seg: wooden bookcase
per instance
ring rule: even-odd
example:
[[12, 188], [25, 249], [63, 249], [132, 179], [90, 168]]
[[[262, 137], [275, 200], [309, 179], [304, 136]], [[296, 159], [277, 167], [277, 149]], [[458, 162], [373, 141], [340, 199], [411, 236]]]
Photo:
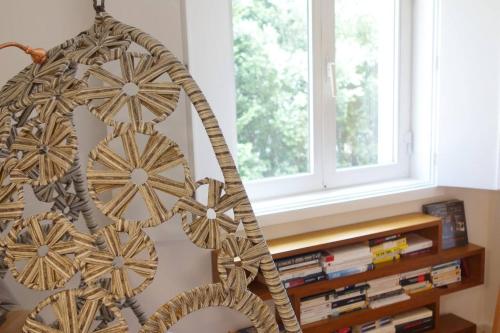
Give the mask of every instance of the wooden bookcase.
[[[435, 288], [412, 295], [410, 300], [375, 309], [366, 309], [301, 326], [304, 333], [329, 333], [341, 328], [360, 324], [425, 306], [434, 310], [435, 315], [436, 329], [430, 332], [441, 332], [439, 310], [441, 296], [483, 284], [484, 276], [485, 251], [483, 247], [472, 244], [462, 247], [445, 250], [441, 250], [441, 223], [439, 218], [418, 213], [414, 213], [323, 230], [275, 239], [268, 240], [269, 249], [274, 259], [278, 259], [310, 252], [335, 248], [340, 246], [362, 242], [375, 238], [397, 234], [416, 233], [433, 240], [433, 247], [429, 253], [416, 256], [403, 258], [394, 262], [375, 265], [375, 269], [367, 272], [332, 280], [327, 280], [287, 289], [288, 294], [297, 315], [300, 316], [300, 298], [330, 291], [333, 289], [382, 277], [414, 270], [458, 259], [465, 260], [467, 269], [462, 271], [462, 281], [442, 288]], [[266, 287], [255, 280], [250, 286], [250, 290], [267, 301], [271, 297]], [[214, 280], [218, 280], [216, 265], [217, 256], [214, 251], [212, 258]], [[454, 333], [447, 330], [446, 333]]]

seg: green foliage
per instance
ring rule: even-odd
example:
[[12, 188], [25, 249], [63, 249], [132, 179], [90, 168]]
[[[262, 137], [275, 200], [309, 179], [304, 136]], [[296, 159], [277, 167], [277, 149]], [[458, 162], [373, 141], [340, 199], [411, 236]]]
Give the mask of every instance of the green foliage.
[[378, 68], [377, 57], [378, 51], [376, 42], [377, 38], [376, 24], [370, 13], [362, 13], [362, 9], [368, 0], [336, 0], [336, 7], [336, 73], [337, 87], [336, 140], [337, 168], [376, 164], [378, 156], [378, 87], [377, 83], [378, 75]]
[[[309, 82], [308, 0], [233, 0], [234, 51], [236, 76], [237, 97], [238, 166], [243, 179], [250, 180], [309, 172], [310, 161]], [[345, 167], [377, 163], [377, 50], [374, 42], [377, 32], [373, 29], [374, 23], [369, 15], [359, 15], [356, 9], [359, 3], [373, 0], [336, 0], [336, 30], [337, 68], [336, 72], [338, 92], [337, 107], [337, 167]]]
[[309, 164], [308, 46], [307, 21], [307, 1], [303, 0], [286, 1], [274, 0], [254, 0], [250, 1], [238, 0], [233, 2], [234, 42], [234, 50], [236, 70], [237, 102], [238, 166], [243, 178], [248, 180], [308, 172]]

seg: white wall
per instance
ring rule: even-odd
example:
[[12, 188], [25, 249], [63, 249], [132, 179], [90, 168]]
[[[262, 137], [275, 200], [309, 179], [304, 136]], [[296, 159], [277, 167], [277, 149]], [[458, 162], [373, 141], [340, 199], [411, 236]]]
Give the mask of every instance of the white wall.
[[[370, 209], [359, 208], [355, 213], [341, 214], [288, 224], [287, 226], [274, 226], [265, 230], [267, 237], [276, 237], [291, 233], [301, 232], [420, 210], [422, 204], [447, 197], [455, 197], [466, 201], [470, 241], [487, 247], [486, 285], [443, 298], [443, 312], [452, 311], [466, 318], [479, 323], [489, 323], [493, 314], [494, 293], [500, 280], [500, 263], [498, 258], [500, 233], [500, 194], [496, 192], [458, 189], [445, 189], [445, 196]], [[73, 36], [90, 25], [92, 18], [90, 0], [69, 1], [65, 0], [2, 0], [0, 15], [0, 41], [13, 39], [30, 43], [34, 46], [49, 47]], [[209, 254], [196, 248], [185, 238], [177, 220], [147, 231], [156, 241], [160, 259], [160, 268], [152, 285], [139, 298], [149, 314], [181, 290], [209, 282], [211, 278]], [[130, 0], [107, 0], [108, 9], [115, 17], [145, 30], [160, 40], [182, 60], [186, 60], [182, 14], [183, 10], [181, 0], [144, 0], [139, 2]], [[174, 328], [174, 332], [222, 332], [243, 326], [243, 318], [231, 311], [214, 309], [200, 312], [182, 321]], [[178, 142], [184, 152], [188, 153], [188, 116], [185, 103], [168, 121], [160, 125], [160, 130]], [[0, 82], [4, 82], [30, 60], [18, 52], [7, 50], [0, 53]], [[42, 293], [28, 291], [8, 278], [7, 282], [15, 291], [18, 300], [26, 307], [31, 307], [44, 297]], [[92, 117], [79, 120], [79, 137], [103, 136], [102, 128], [96, 130]], [[478, 1], [462, 0], [456, 6], [474, 6]], [[127, 317], [131, 324], [131, 332], [137, 331], [138, 326], [128, 312]], [[210, 100], [210, 88], [200, 84]], [[445, 0], [449, 7], [456, 0]], [[89, 147], [82, 150], [90, 148], [92, 141], [88, 140]]]

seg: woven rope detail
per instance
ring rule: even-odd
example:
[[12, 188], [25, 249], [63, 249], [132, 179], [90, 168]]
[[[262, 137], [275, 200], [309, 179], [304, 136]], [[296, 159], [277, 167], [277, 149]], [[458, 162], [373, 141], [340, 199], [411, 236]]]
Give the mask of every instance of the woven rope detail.
[[223, 287], [219, 284], [211, 284], [209, 285], [200, 287], [182, 293], [164, 305], [154, 314], [150, 317], [140, 332], [143, 333], [164, 333], [174, 325], [181, 319], [198, 310], [209, 307], [226, 307], [237, 311], [247, 316], [259, 333], [278, 333], [278, 328], [276, 324], [275, 319], [268, 306], [266, 306], [260, 298], [248, 291], [238, 301], [229, 294], [225, 293]]
[[[89, 237], [77, 232], [73, 225], [61, 214], [51, 212], [33, 216], [28, 219], [17, 221], [9, 232], [6, 242], [6, 255], [5, 260], [14, 278], [20, 283], [31, 289], [40, 290], [51, 290], [62, 287], [77, 272], [77, 264], [75, 260], [78, 251], [91, 246]], [[31, 241], [28, 243], [19, 242], [22, 235]], [[24, 263], [24, 267], [19, 271], [18, 263]], [[42, 247], [46, 247], [46, 253], [40, 253]]]
[[12, 146], [12, 151], [13, 155], [18, 157], [19, 161], [14, 168], [11, 174], [13, 182], [26, 183], [36, 185], [46, 185], [63, 177], [73, 164], [77, 150], [77, 139], [73, 128], [70, 123], [62, 118], [53, 117], [46, 123], [34, 119], [20, 129], [20, 133]]
[[[85, 290], [72, 290], [62, 291], [46, 299], [39, 304], [29, 316], [23, 328], [23, 333], [120, 333], [124, 333], [128, 332], [128, 327], [119, 309], [113, 304], [108, 295], [104, 290], [95, 288], [89, 288]], [[48, 325], [41, 321], [39, 316], [42, 311], [52, 311], [57, 319], [54, 323]], [[113, 321], [109, 323], [101, 317], [108, 318], [110, 315]], [[101, 313], [105, 311], [107, 315]]]
[[262, 256], [266, 254], [266, 247], [264, 243], [260, 243], [255, 245], [248, 239], [241, 237], [237, 237], [234, 235], [229, 235], [222, 244], [221, 250], [218, 253], [218, 258], [217, 265], [220, 278], [224, 287], [230, 291], [237, 299], [245, 293], [249, 284], [255, 279], [259, 270], [260, 263]]
[[40, 91], [33, 94], [30, 97], [37, 113], [37, 118], [44, 122], [48, 121], [54, 117], [66, 117], [70, 116], [74, 109], [78, 106], [84, 104], [84, 103], [76, 98], [76, 95], [86, 84], [82, 81], [75, 79], [70, 73], [66, 73], [41, 86]]
[[[172, 209], [166, 208], [159, 198], [157, 191], [165, 193], [175, 197], [181, 197], [192, 193], [192, 184], [189, 167], [177, 145], [172, 141], [159, 133], [142, 129], [137, 131], [131, 130], [116, 131], [98, 145], [90, 154], [87, 173], [90, 195], [98, 207], [105, 215], [116, 221], [123, 221], [131, 223], [138, 223], [146, 228], [158, 225], [170, 219], [173, 215]], [[136, 195], [140, 195], [146, 204], [150, 217], [141, 221], [133, 221], [123, 217], [130, 203]], [[184, 174], [181, 179], [175, 180], [162, 175], [163, 172], [179, 166], [182, 168]], [[131, 173], [138, 169], [143, 170], [147, 175], [147, 179], [140, 185], [134, 184], [131, 178]], [[115, 139], [119, 139], [125, 153], [124, 158], [110, 148], [110, 143]], [[102, 202], [98, 195], [112, 190], [118, 190], [111, 200], [107, 202]], [[136, 134], [142, 134], [147, 136], [147, 142], [142, 152], [136, 140]], [[104, 165], [105, 169], [98, 169], [96, 164]]]
[[0, 232], [6, 229], [10, 223], [22, 217], [24, 206], [24, 194], [23, 187], [18, 184], [10, 182], [10, 172], [16, 163], [15, 158], [11, 158], [4, 160], [0, 167]]
[[114, 30], [110, 25], [96, 23], [90, 30], [79, 37], [76, 42], [75, 49], [66, 53], [66, 56], [73, 61], [79, 63], [87, 65], [101, 64], [113, 60], [118, 59], [129, 46], [130, 44], [130, 37], [125, 34], [116, 32]]
[[[89, 69], [85, 76], [85, 80], [98, 79], [104, 83], [104, 87], [87, 88], [82, 90], [78, 97], [89, 102], [99, 102], [97, 106], [93, 106], [89, 109], [94, 115], [109, 125], [114, 127], [121, 122], [115, 120], [122, 107], [127, 106], [129, 123], [135, 123], [146, 122], [143, 107], [149, 111], [154, 117], [151, 122], [157, 123], [165, 119], [175, 110], [179, 97], [180, 87], [170, 82], [164, 82], [158, 79], [167, 72], [165, 66], [158, 59], [146, 54], [124, 53], [120, 58], [121, 77], [101, 67], [95, 66]], [[127, 88], [137, 90], [132, 92], [127, 91]]]
[[[244, 198], [244, 193], [242, 192], [231, 195], [225, 194], [225, 187], [223, 183], [213, 179], [206, 178], [196, 183], [197, 189], [203, 186], [208, 186], [208, 196], [205, 204], [204, 204], [192, 197], [184, 197], [179, 200], [174, 208], [181, 213], [183, 229], [192, 242], [200, 247], [210, 249], [219, 249], [226, 234], [231, 234], [237, 231], [238, 222], [234, 221], [227, 213], [236, 207]], [[210, 217], [209, 210], [213, 213]]]
[[[132, 297], [143, 291], [153, 280], [155, 275], [158, 263], [158, 257], [152, 241], [142, 230], [135, 225], [126, 226], [122, 225], [110, 225], [100, 230], [95, 238], [101, 237], [105, 240], [106, 248], [103, 250], [99, 250], [95, 247], [78, 255], [78, 260], [81, 264], [81, 269], [84, 280], [87, 284], [91, 284], [101, 279], [109, 276], [111, 280], [110, 287], [110, 293], [118, 299], [120, 299]], [[142, 281], [137, 287], [133, 287], [129, 274], [133, 272], [140, 276]], [[127, 239], [125, 242], [119, 234], [126, 235]], [[116, 262], [117, 258], [120, 258], [121, 263]], [[144, 254], [147, 259], [144, 259]]]

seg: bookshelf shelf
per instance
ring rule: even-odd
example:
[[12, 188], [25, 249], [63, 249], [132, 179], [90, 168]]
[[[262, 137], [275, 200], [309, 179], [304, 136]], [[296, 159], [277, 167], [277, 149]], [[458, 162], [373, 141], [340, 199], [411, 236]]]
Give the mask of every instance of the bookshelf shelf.
[[[443, 288], [435, 288], [412, 295], [409, 300], [375, 309], [366, 309], [312, 323], [302, 326], [304, 333], [330, 333], [341, 328], [361, 324], [378, 319], [385, 316], [390, 316], [425, 306], [433, 309], [435, 316], [436, 329], [430, 332], [445, 332], [440, 329], [439, 306], [441, 296], [477, 286], [484, 283], [484, 273], [485, 251], [483, 247], [473, 244], [446, 250], [441, 250], [441, 223], [439, 218], [419, 213], [414, 213], [323, 230], [270, 240], [268, 242], [269, 249], [274, 259], [278, 259], [367, 241], [371, 239], [397, 234], [416, 233], [433, 240], [433, 247], [429, 253], [411, 257], [404, 257], [397, 261], [375, 265], [375, 269], [366, 272], [331, 280], [325, 280], [291, 288], [287, 291], [298, 317], [300, 313], [300, 299], [305, 297], [330, 291], [334, 289], [379, 278], [444, 263], [461, 258], [466, 265], [464, 267], [462, 281]], [[270, 294], [265, 286], [255, 280], [250, 286], [250, 290], [265, 300], [271, 299]], [[213, 257], [214, 280], [217, 280], [216, 259], [215, 251]]]

